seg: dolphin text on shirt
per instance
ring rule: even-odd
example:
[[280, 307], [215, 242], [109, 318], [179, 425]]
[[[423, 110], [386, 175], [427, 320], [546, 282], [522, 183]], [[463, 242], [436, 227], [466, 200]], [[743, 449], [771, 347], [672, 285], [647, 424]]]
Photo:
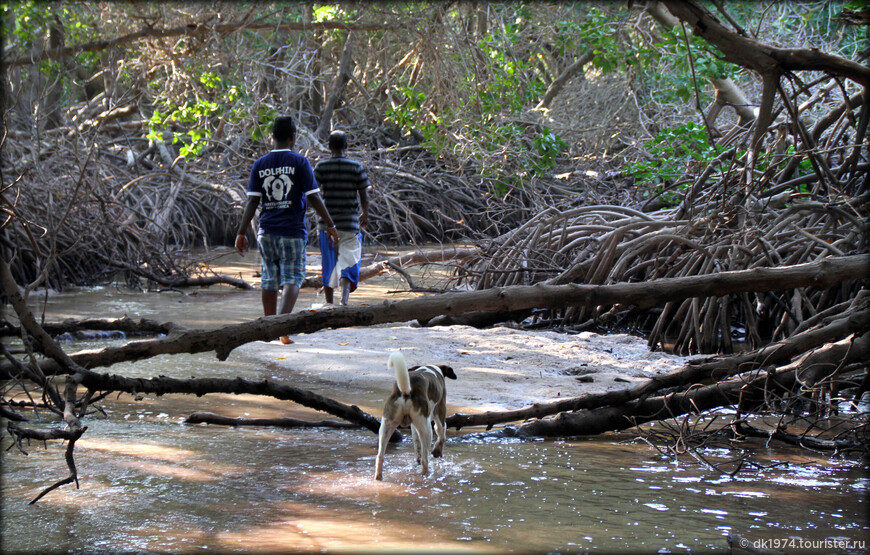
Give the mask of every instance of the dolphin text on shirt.
[[267, 168], [259, 171], [259, 176], [261, 179], [270, 176], [285, 174], [295, 175], [295, 167], [289, 166], [282, 166], [284, 167], [271, 168]]

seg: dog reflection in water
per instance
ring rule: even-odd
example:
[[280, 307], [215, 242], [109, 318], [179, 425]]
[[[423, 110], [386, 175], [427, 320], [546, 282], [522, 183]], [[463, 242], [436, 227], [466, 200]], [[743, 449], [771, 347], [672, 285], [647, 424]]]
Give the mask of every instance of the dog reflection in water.
[[433, 457], [437, 458], [441, 456], [446, 437], [446, 393], [445, 378], [457, 379], [452, 367], [444, 365], [415, 366], [409, 370], [404, 356], [399, 350], [389, 356], [387, 367], [395, 372], [395, 383], [391, 394], [385, 403], [379, 431], [379, 444], [376, 462], [375, 479], [382, 480], [384, 456], [389, 439], [398, 426], [410, 426], [418, 464], [422, 464], [422, 475], [428, 474], [428, 457], [432, 439], [432, 427], [430, 423], [434, 423], [437, 440], [432, 451]]

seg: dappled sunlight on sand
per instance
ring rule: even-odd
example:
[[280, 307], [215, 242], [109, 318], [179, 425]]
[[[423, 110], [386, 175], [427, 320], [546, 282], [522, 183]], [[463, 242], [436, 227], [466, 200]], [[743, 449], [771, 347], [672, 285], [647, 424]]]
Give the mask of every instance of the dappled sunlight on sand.
[[[394, 384], [394, 374], [385, 367], [390, 352], [402, 350], [410, 367], [420, 364], [445, 364], [453, 367], [458, 379], [446, 383], [448, 410], [469, 413], [515, 409], [589, 393], [597, 393], [629, 387], [634, 378], [645, 378], [669, 371], [681, 364], [681, 359], [649, 350], [643, 339], [623, 334], [605, 336], [589, 333], [568, 336], [552, 332], [529, 332], [502, 327], [483, 330], [461, 325], [423, 328], [407, 323], [365, 328], [325, 329], [300, 338], [292, 350], [275, 348], [271, 345], [241, 346], [238, 352], [269, 363], [269, 378], [293, 383], [315, 380], [317, 393], [365, 408], [376, 417], [382, 413], [382, 404]], [[577, 377], [593, 373], [593, 378], [582, 380]]]
[[[349, 477], [346, 472], [335, 472], [321, 473], [312, 477], [301, 486], [306, 493], [321, 496], [336, 498], [351, 498], [357, 500], [382, 500], [390, 498], [400, 498], [412, 495], [423, 495], [427, 492], [419, 487], [427, 480], [416, 469], [413, 474], [402, 473], [401, 475], [393, 468], [392, 480], [377, 481], [373, 479], [374, 463], [372, 458], [372, 466], [365, 469], [365, 474], [354, 477]], [[414, 489], [409, 489], [409, 482], [415, 485]]]
[[380, 349], [362, 349], [350, 347], [348, 342], [336, 342], [320, 347], [308, 347], [302, 346], [305, 338], [296, 340], [300, 345], [298, 352], [309, 354], [320, 355], [326, 357], [323, 362], [328, 363], [330, 359], [328, 358], [336, 353], [336, 351], [340, 351], [343, 356], [351, 356], [363, 354], [368, 354], [380, 352]]
[[[196, 468], [194, 463], [200, 458], [194, 451], [156, 444], [123, 442], [104, 439], [80, 439], [77, 444], [84, 454], [88, 450], [103, 452], [113, 456], [111, 464], [120, 467], [152, 474], [193, 481], [206, 482], [222, 479], [228, 476], [236, 476], [244, 473], [246, 468], [210, 462], [206, 468]], [[129, 457], [124, 459], [119, 456]]]
[[476, 543], [473, 551], [470, 545], [466, 545], [429, 526], [416, 524], [409, 519], [398, 522], [386, 520], [374, 510], [372, 516], [360, 514], [357, 508], [346, 510], [329, 510], [309, 504], [290, 503], [276, 507], [276, 512], [286, 516], [285, 520], [241, 531], [224, 532], [216, 534], [217, 543], [229, 549], [243, 544], [245, 551], [276, 552], [323, 550], [350, 552], [381, 552], [389, 550], [410, 551], [469, 551], [480, 552], [480, 545]]
[[[496, 403], [478, 402], [476, 404], [463, 406], [459, 405], [450, 405], [448, 408], [448, 417], [454, 414], [467, 414], [465, 415], [478, 414], [488, 412], [500, 412], [506, 410], [505, 406], [500, 402]], [[470, 430], [470, 428], [462, 428], [463, 431]], [[511, 409], [523, 407], [521, 406], [511, 407]]]
[[462, 370], [479, 372], [480, 373], [502, 378], [507, 377], [525, 378], [528, 374], [528, 371], [513, 370], [502, 367], [495, 368], [491, 367], [471, 366], [464, 366]]
[[233, 413], [227, 413], [227, 416], [237, 417], [241, 416], [251, 418], [281, 418], [289, 416], [289, 412], [297, 407], [286, 400], [278, 399], [270, 396], [241, 394], [237, 395], [225, 394], [214, 394], [213, 397], [223, 397], [223, 406], [233, 406]]
[[181, 459], [196, 456], [195, 452], [190, 450], [177, 448], [165, 445], [141, 442], [132, 443], [115, 440], [82, 438], [77, 442], [77, 446], [82, 449], [90, 449], [108, 452], [115, 454], [137, 456], [171, 462], [176, 462]]
[[[206, 395], [112, 395], [99, 402], [107, 418], [92, 418], [76, 452], [81, 490], [71, 483], [52, 491], [33, 507], [26, 504], [47, 487], [68, 475], [62, 442], [30, 446], [28, 455], [3, 452], [3, 552], [204, 553], [290, 553], [319, 551], [349, 553], [452, 553], [625, 552], [631, 544], [649, 552], [728, 552], [725, 532], [750, 530], [797, 535], [834, 530], [848, 538], [866, 532], [866, 480], [860, 467], [814, 455], [758, 448], [749, 460], [770, 467], [732, 477], [676, 461], [622, 434], [595, 440], [522, 441], [518, 439], [474, 437], [486, 427], [450, 429], [442, 458], [430, 459], [430, 474], [422, 476], [407, 427], [400, 430], [405, 440], [388, 446], [382, 482], [373, 480], [378, 437], [368, 429], [294, 428], [182, 424], [191, 413], [204, 410], [229, 417], [339, 420], [337, 416], [268, 396], [215, 393]], [[517, 409], [572, 396], [623, 388], [681, 365], [682, 359], [649, 351], [643, 340], [626, 335], [567, 334], [522, 331], [506, 327], [483, 330], [461, 325], [426, 328], [407, 322], [373, 327], [327, 329], [294, 337], [294, 345], [256, 341], [236, 348], [226, 362], [215, 361], [214, 353], [163, 356], [113, 371], [146, 379], [160, 374], [180, 379], [237, 377], [305, 389], [358, 408], [379, 419], [396, 378], [385, 364], [390, 353], [401, 349], [410, 364], [449, 364], [459, 379], [446, 381], [448, 415]], [[103, 290], [81, 297], [79, 307], [54, 314], [103, 316], [128, 313], [205, 328], [261, 317], [260, 292], [212, 288], [188, 295], [167, 292], [133, 297], [119, 290]], [[373, 305], [420, 295], [390, 292], [407, 286], [401, 277], [367, 279], [351, 297], [351, 306]], [[230, 254], [221, 261], [255, 282], [256, 257]], [[295, 312], [323, 302], [323, 295], [306, 288], [301, 292]], [[707, 450], [701, 454], [716, 462], [727, 455]], [[308, 276], [320, 272], [310, 256]]]
[[[214, 465], [209, 465], [208, 470], [201, 470], [172, 464], [151, 462], [121, 461], [112, 461], [116, 466], [144, 472], [154, 475], [158, 475], [178, 479], [200, 482], [208, 482], [222, 479], [227, 476], [227, 472], [214, 468]], [[229, 474], [239, 475], [243, 473], [244, 469], [239, 468], [232, 470]]]

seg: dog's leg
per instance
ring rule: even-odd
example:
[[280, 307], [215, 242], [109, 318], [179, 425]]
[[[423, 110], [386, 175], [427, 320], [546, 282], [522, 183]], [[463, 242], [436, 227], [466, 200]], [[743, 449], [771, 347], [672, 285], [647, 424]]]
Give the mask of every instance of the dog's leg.
[[378, 452], [376, 460], [375, 480], [382, 480], [382, 475], [383, 465], [386, 448], [390, 438], [394, 432], [397, 426], [393, 423], [389, 422], [385, 419], [382, 419], [379, 431], [379, 441]]
[[421, 441], [419, 435], [416, 430], [416, 426], [412, 424], [411, 429], [412, 442], [415, 450], [417, 464], [421, 464]]
[[432, 452], [433, 457], [437, 458], [441, 457], [443, 446], [446, 440], [446, 429], [445, 425], [446, 419], [446, 401], [443, 396], [439, 402], [433, 408], [432, 420], [434, 421], [437, 438], [436, 444]]
[[428, 463], [429, 449], [431, 445], [431, 426], [428, 418], [419, 414], [412, 415], [412, 427], [416, 432], [421, 448], [419, 452], [419, 459], [422, 466], [422, 474], [427, 475], [429, 470]]
[[433, 458], [438, 458], [442, 456], [442, 452], [443, 446], [446, 440], [446, 430], [444, 417], [440, 415], [436, 414], [434, 419], [435, 429], [437, 440], [434, 448], [432, 451]]

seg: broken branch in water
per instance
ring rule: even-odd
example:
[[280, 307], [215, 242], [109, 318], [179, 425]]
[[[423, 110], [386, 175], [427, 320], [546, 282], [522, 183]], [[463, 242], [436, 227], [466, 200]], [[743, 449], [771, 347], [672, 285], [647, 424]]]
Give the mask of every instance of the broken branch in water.
[[359, 424], [330, 420], [311, 421], [294, 418], [258, 418], [230, 417], [208, 412], [198, 412], [190, 414], [183, 423], [190, 424], [209, 424], [231, 426], [267, 426], [284, 428], [311, 427], [336, 428], [359, 428]]

